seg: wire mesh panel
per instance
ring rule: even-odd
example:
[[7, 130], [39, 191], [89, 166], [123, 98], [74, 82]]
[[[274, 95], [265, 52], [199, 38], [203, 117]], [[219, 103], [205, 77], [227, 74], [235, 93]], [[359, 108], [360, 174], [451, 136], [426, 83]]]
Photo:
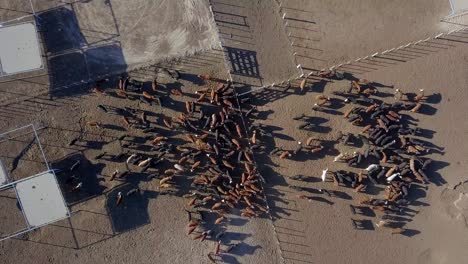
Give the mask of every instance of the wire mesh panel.
[[37, 131], [34, 125], [28, 125], [0, 134], [0, 181], [4, 182], [0, 186], [0, 217], [3, 224], [0, 227], [0, 241], [6, 239], [31, 231], [35, 229], [69, 217], [70, 213], [56, 178], [54, 171], [50, 169], [40, 142]]
[[4, 24], [10, 22], [17, 21], [21, 20], [26, 17], [30, 17], [34, 15], [34, 12], [31, 0], [15, 0], [13, 1], [2, 1], [0, 9], [0, 24]]
[[46, 159], [42, 152], [41, 146], [38, 137], [36, 137], [36, 131], [34, 126], [26, 126], [0, 135], [0, 159], [7, 174], [10, 181], [16, 181], [49, 170], [48, 164]]

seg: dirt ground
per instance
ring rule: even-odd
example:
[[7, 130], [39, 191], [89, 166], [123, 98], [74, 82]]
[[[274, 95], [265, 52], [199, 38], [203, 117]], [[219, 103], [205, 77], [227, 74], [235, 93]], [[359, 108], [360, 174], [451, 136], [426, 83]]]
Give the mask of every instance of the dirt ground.
[[[192, 262], [203, 263], [207, 261], [207, 253], [213, 250], [215, 244], [212, 240], [202, 243], [191, 240], [186, 234], [187, 215], [184, 209], [187, 200], [180, 195], [170, 196], [161, 195], [156, 181], [147, 179], [147, 174], [139, 174], [137, 170], [133, 171], [134, 175], [118, 181], [109, 181], [109, 177], [115, 169], [126, 170], [122, 163], [104, 159], [98, 161], [93, 158], [103, 151], [114, 153], [122, 150], [116, 138], [128, 133], [136, 140], [145, 136], [135, 129], [125, 129], [118, 116], [101, 113], [96, 108], [99, 103], [111, 107], [129, 107], [148, 111], [149, 115], [148, 120], [163, 134], [161, 115], [174, 115], [189, 97], [166, 99], [165, 108], [143, 105], [136, 100], [116, 99], [109, 89], [109, 96], [101, 97], [91, 94], [81, 95], [79, 101], [66, 103], [58, 109], [54, 107], [50, 107], [35, 115], [31, 113], [25, 120], [41, 120], [39, 135], [47, 157], [53, 167], [71, 166], [73, 160], [81, 159], [82, 163], [81, 168], [77, 175], [82, 178], [85, 186], [83, 193], [75, 194], [64, 188], [65, 197], [73, 214], [72, 218], [35, 231], [22, 238], [27, 240], [12, 239], [2, 244], [2, 259], [7, 263], [29, 263], [35, 260], [45, 263], [49, 262], [92, 263], [105, 260], [111, 263], [154, 263], [154, 261], [182, 263]], [[258, 218], [251, 221], [233, 216], [224, 232], [223, 240], [228, 244], [240, 243], [231, 253], [222, 256], [222, 260], [232, 263], [238, 262], [237, 258], [251, 262], [258, 258], [264, 259], [274, 262], [279, 256], [272, 231], [272, 223], [266, 218]], [[188, 96], [201, 86], [193, 83], [193, 74], [209, 73], [222, 78], [227, 78], [224, 68], [224, 60], [221, 51], [210, 51], [188, 59], [183, 62], [171, 63], [171, 67], [181, 70], [183, 80], [174, 84], [160, 77], [161, 93], [165, 93], [172, 89], [182, 89]], [[140, 188], [143, 194], [124, 208], [116, 210], [114, 203], [116, 191], [126, 191], [136, 187]], [[21, 143], [4, 145], [4, 150], [13, 154], [2, 155], [2, 160], [11, 170], [13, 160], [28, 140], [26, 137]], [[155, 78], [154, 69], [144, 69], [128, 73], [132, 77], [144, 82]], [[3, 234], [17, 226], [18, 216], [4, 215]], [[104, 124], [104, 129], [86, 129], [85, 122], [98, 120]], [[198, 70], [192, 63], [202, 58], [212, 58]], [[27, 167], [31, 169], [40, 165], [39, 159], [35, 156], [36, 166], [21, 161], [17, 167]], [[10, 202], [2, 207], [17, 212], [15, 204]], [[15, 258], [21, 245], [25, 245], [22, 251], [23, 258], [19, 260]], [[15, 170], [15, 179], [27, 176], [27, 172], [20, 173]], [[72, 147], [68, 145], [71, 139], [81, 137]], [[255, 231], [260, 232], [266, 236], [254, 236]], [[42, 253], [37, 255], [38, 247]], [[139, 153], [147, 153], [143, 149]], [[15, 197], [11, 193], [7, 197]], [[57, 248], [61, 253], [57, 256]], [[185, 189], [180, 191], [186, 193]]]
[[285, 16], [287, 34], [293, 43], [292, 49], [298, 61], [306, 70], [324, 68], [378, 52], [393, 48], [437, 34], [461, 26], [441, 21], [451, 12], [449, 1], [394, 1], [390, 2], [358, 1], [313, 1], [291, 0], [282, 2], [281, 14]]
[[[464, 158], [468, 150], [462, 142], [466, 136], [467, 117], [463, 112], [463, 102], [468, 94], [464, 88], [466, 83], [465, 57], [459, 55], [467, 52], [466, 46], [462, 44], [441, 52], [403, 64], [359, 76], [386, 85], [392, 85], [408, 92], [423, 88], [429, 93], [441, 93], [441, 101], [431, 106], [427, 113], [414, 115], [420, 127], [428, 130], [427, 140], [445, 148], [444, 153], [430, 156], [437, 161], [431, 173], [432, 181], [427, 190], [423, 188], [414, 190], [413, 203], [408, 213], [399, 219], [408, 230], [406, 234], [400, 236], [390, 235], [388, 231], [372, 227], [383, 214], [352, 215], [348, 204], [356, 205], [361, 194], [356, 194], [350, 189], [340, 187], [336, 189], [331, 182], [321, 183], [320, 176], [323, 169], [337, 170], [348, 167], [332, 162], [338, 152], [360, 150], [335, 143], [338, 132], [353, 131], [353, 127], [343, 120], [341, 115], [348, 108], [345, 106], [325, 113], [312, 111], [312, 106], [316, 95], [323, 93], [333, 98], [332, 91], [341, 91], [348, 85], [347, 81], [338, 81], [321, 86], [312, 84], [306, 94], [295, 92], [285, 95], [275, 89], [270, 89], [259, 94], [259, 104], [258, 123], [264, 124], [273, 134], [274, 141], [270, 141], [266, 154], [259, 154], [260, 163], [265, 164], [263, 173], [272, 179], [269, 198], [274, 204], [276, 211], [275, 225], [278, 231], [283, 255], [289, 263], [313, 263], [317, 262], [334, 263], [464, 263], [468, 257], [461, 249], [467, 245], [466, 235], [466, 207], [459, 205], [458, 210], [453, 204], [458, 198], [461, 205], [466, 197], [464, 183], [453, 190], [454, 186], [465, 182], [464, 170], [466, 165]], [[267, 155], [268, 150], [278, 147], [288, 150], [295, 150], [298, 140], [303, 142], [310, 136], [317, 136], [330, 149], [323, 155], [305, 154], [294, 160], [284, 160]], [[313, 190], [320, 188], [330, 189], [338, 192], [335, 197], [329, 198], [323, 195], [317, 195], [317, 201], [297, 199], [300, 194], [314, 194]], [[304, 113], [320, 124], [308, 131], [296, 129], [302, 122], [291, 119]], [[370, 221], [369, 230], [352, 230], [351, 218]], [[296, 175], [312, 176], [306, 183], [290, 179]], [[379, 88], [382, 94], [393, 93], [393, 88]], [[292, 189], [291, 186], [305, 187], [303, 192]]]
[[[282, 19], [278, 16], [279, 10], [279, 6], [272, 1], [258, 1], [241, 0], [229, 4], [225, 1], [211, 1], [213, 7], [214, 19], [219, 30], [220, 38], [224, 42], [223, 46], [226, 51], [226, 55], [229, 59], [229, 68], [233, 75], [233, 79], [237, 82], [245, 83], [252, 87], [259, 86], [268, 85], [275, 82], [280, 82], [299, 75], [299, 72], [293, 59], [292, 53], [289, 48], [289, 43], [284, 30]], [[234, 56], [240, 49], [241, 51], [239, 56]]]
[[[449, 1], [395, 1], [388, 3], [369, 1], [275, 1], [271, 0], [153, 1], [81, 1], [71, 5], [58, 1], [33, 1], [43, 27], [51, 30], [40, 34], [48, 67], [43, 71], [0, 79], [0, 132], [32, 123], [39, 128], [39, 136], [51, 167], [69, 167], [77, 158], [83, 161], [77, 174], [86, 186], [85, 191], [77, 194], [64, 189], [64, 195], [73, 213], [71, 219], [58, 222], [20, 237], [1, 242], [0, 259], [2, 263], [132, 263], [210, 263], [206, 256], [216, 246], [213, 238], [204, 242], [194, 241], [186, 235], [186, 200], [183, 196], [185, 180], [181, 180], [178, 195], [162, 195], [155, 180], [134, 169], [127, 178], [116, 181], [108, 180], [115, 169], [124, 170], [123, 164], [109, 159], [96, 160], [95, 156], [102, 152], [115, 153], [124, 150], [116, 138], [128, 133], [136, 143], [146, 138], [139, 130], [125, 128], [119, 116], [103, 113], [96, 108], [100, 104], [121, 108], [126, 107], [147, 111], [149, 120], [159, 133], [169, 135], [161, 121], [161, 116], [173, 116], [184, 108], [184, 101], [196, 98], [194, 92], [203, 86], [196, 74], [209, 74], [223, 80], [232, 77], [239, 93], [259, 86], [291, 80], [301, 74], [298, 64], [307, 72], [358, 58], [466, 26], [465, 17], [441, 21], [450, 11]], [[225, 231], [222, 250], [230, 244], [237, 244], [236, 248], [215, 258], [219, 263], [466, 263], [468, 202], [466, 178], [468, 148], [463, 144], [468, 134], [468, 117], [462, 106], [468, 97], [467, 65], [468, 61], [467, 31], [462, 31], [388, 54], [343, 66], [338, 70], [378, 83], [378, 98], [392, 102], [394, 87], [406, 92], [416, 92], [422, 88], [429, 94], [441, 94], [418, 113], [409, 115], [425, 132], [422, 138], [445, 150], [428, 156], [436, 161], [430, 169], [431, 184], [412, 186], [411, 203], [405, 213], [394, 217], [406, 229], [403, 234], [391, 235], [389, 230], [375, 227], [382, 213], [364, 209], [362, 214], [353, 214], [349, 208], [366, 195], [345, 187], [334, 187], [332, 182], [320, 182], [322, 169], [346, 169], [345, 164], [332, 162], [338, 151], [357, 151], [359, 147], [345, 146], [335, 141], [340, 132], [358, 132], [357, 128], [343, 120], [342, 114], [349, 106], [338, 102], [324, 111], [311, 110], [317, 94], [324, 94], [340, 101], [333, 91], [342, 91], [350, 81], [330, 81], [310, 77], [304, 94], [296, 87], [283, 94], [281, 85], [253, 93], [251, 102], [243, 105], [247, 109], [257, 107], [246, 123], [264, 125], [273, 136], [260, 139], [262, 147], [254, 153], [261, 173], [267, 180], [265, 187], [271, 216], [248, 219], [233, 210], [229, 222], [218, 229]], [[142, 104], [137, 98], [126, 100], [113, 96], [118, 76], [110, 74], [105, 89], [110, 95], [102, 97], [90, 92], [91, 85], [79, 82], [97, 78], [108, 73], [125, 73], [148, 86], [160, 67], [180, 70], [183, 78], [177, 82], [159, 74], [158, 80], [163, 87], [159, 93], [168, 102], [164, 108]], [[21, 154], [32, 138], [26, 135], [14, 143], [0, 143], [0, 156], [10, 169], [15, 158], [22, 157], [13, 173], [16, 180], [44, 169], [36, 146], [29, 147], [25, 155]], [[280, 159], [267, 154], [274, 147], [292, 150], [311, 135], [323, 141], [327, 149], [318, 155], [304, 154], [292, 159]], [[2, 191], [0, 205], [1, 235], [20, 228], [20, 215], [12, 192]], [[0, 1], [0, 21], [30, 12], [26, 4], [19, 1]], [[125, 192], [137, 186], [142, 193], [119, 209], [113, 204], [118, 191]], [[291, 118], [306, 113], [317, 126], [307, 131], [296, 128], [302, 123]], [[85, 123], [97, 120], [106, 125], [101, 129], [85, 127]], [[361, 220], [366, 228], [354, 230], [350, 219]], [[383, 189], [375, 188], [366, 194], [382, 198]], [[313, 192], [320, 188], [334, 191], [332, 197]], [[169, 95], [171, 88], [184, 91], [183, 97]], [[307, 175], [307, 182], [292, 180], [294, 175]], [[300, 194], [315, 196], [310, 201], [297, 198]], [[184, 135], [171, 135], [177, 143]], [[80, 138], [75, 145], [68, 145], [74, 138]], [[127, 150], [136, 151], [130, 143]]]

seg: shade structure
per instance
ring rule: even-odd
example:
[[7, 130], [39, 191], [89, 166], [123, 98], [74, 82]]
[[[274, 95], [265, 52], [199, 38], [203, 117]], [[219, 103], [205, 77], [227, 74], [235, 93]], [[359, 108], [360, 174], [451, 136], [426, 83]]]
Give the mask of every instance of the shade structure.
[[5, 26], [0, 26], [0, 76], [10, 75], [42, 69], [43, 67], [42, 57], [35, 25], [34, 22], [27, 22], [27, 23]]
[[31, 229], [32, 228], [41, 226], [69, 217], [69, 212], [62, 195], [54, 174], [50, 172], [46, 172], [16, 183], [16, 189], [21, 206], [25, 217]]
[[0, 160], [0, 188], [3, 184], [4, 185], [8, 183], [8, 176], [7, 171], [1, 159]]
[[[26, 126], [16, 128], [4, 133], [0, 134], [0, 154], [4, 155], [0, 161], [0, 191], [4, 191], [8, 194], [14, 193], [15, 197], [6, 196], [0, 196], [0, 203], [4, 203], [4, 199], [16, 199], [17, 203], [17, 210], [19, 210], [26, 225], [23, 229], [15, 227], [13, 232], [7, 228], [3, 229], [4, 226], [0, 225], [0, 241], [11, 238], [64, 219], [69, 218], [71, 214], [63, 195], [55, 174], [56, 170], [50, 168], [39, 139], [35, 125], [31, 124]], [[13, 169], [17, 166], [27, 166], [22, 159], [20, 154], [25, 151], [32, 155], [30, 158], [35, 160], [35, 164], [45, 164], [45, 170], [37, 172], [33, 175], [33, 169], [26, 167], [26, 177], [14, 177]], [[7, 211], [7, 218], [11, 217], [10, 222], [20, 223], [22, 221], [15, 218], [16, 212]], [[22, 141], [17, 138], [28, 138], [32, 141], [25, 140], [30, 143], [21, 146]], [[12, 162], [10, 156], [18, 157], [19, 154], [19, 160]], [[31, 144], [34, 144], [36, 151], [32, 150], [33, 148]]]

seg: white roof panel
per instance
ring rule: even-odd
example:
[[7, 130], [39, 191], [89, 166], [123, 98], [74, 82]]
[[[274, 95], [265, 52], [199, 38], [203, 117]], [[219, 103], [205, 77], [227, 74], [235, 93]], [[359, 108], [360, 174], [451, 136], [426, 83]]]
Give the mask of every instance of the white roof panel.
[[7, 171], [2, 161], [0, 159], [0, 186], [4, 185], [8, 183], [8, 176]]
[[30, 226], [31, 227], [40, 226], [65, 218], [69, 216], [69, 212], [62, 195], [54, 174], [47, 172], [34, 177], [33, 177], [17, 183], [16, 186], [19, 200], [22, 206], [23, 212]]
[[0, 69], [3, 73], [3, 75], [8, 75], [17, 73], [30, 71], [42, 68], [42, 59], [34, 23], [25, 23], [23, 24], [4, 27], [0, 27]]

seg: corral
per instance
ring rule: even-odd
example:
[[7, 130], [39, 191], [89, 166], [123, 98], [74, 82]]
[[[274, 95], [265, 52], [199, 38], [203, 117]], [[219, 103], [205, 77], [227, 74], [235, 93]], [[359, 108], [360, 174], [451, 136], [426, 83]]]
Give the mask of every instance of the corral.
[[[31, 123], [36, 123], [45, 155], [53, 169], [68, 169], [78, 160], [80, 165], [70, 173], [56, 174], [72, 217], [16, 238], [1, 242], [0, 260], [4, 263], [144, 263], [209, 263], [208, 255], [219, 241], [213, 236], [202, 242], [187, 237], [187, 210], [194, 211], [187, 203], [191, 177], [190, 168], [176, 179], [174, 192], [164, 192], [154, 174], [172, 168], [180, 157], [178, 153], [169, 153], [165, 162], [146, 172], [124, 162], [133, 153], [153, 158], [160, 153], [151, 148], [149, 136], [165, 136], [171, 144], [187, 147], [185, 132], [169, 129], [164, 123], [167, 117], [173, 118], [186, 111], [186, 101], [195, 102], [200, 94], [195, 92], [231, 79], [239, 97], [232, 97], [233, 109], [240, 107], [243, 113], [255, 109], [243, 119], [234, 119], [242, 128], [242, 135], [253, 137], [250, 125], [261, 125], [266, 134], [258, 138], [260, 147], [252, 151], [260, 173], [266, 181], [262, 184], [266, 197], [268, 212], [252, 218], [241, 216], [242, 205], [230, 211], [225, 222], [212, 227], [213, 233], [222, 234], [221, 254], [214, 258], [218, 263], [464, 263], [468, 260], [466, 230], [466, 175], [468, 149], [464, 143], [467, 135], [468, 119], [463, 107], [467, 98], [467, 23], [463, 14], [448, 18], [451, 8], [449, 1], [394, 1], [390, 3], [371, 1], [239, 0], [183, 1], [115, 0], [60, 1], [34, 0], [33, 5], [45, 68], [39, 70], [0, 78], [0, 127], [2, 132]], [[383, 197], [383, 186], [369, 186], [364, 193], [357, 193], [351, 188], [321, 181], [322, 170], [348, 170], [347, 164], [332, 162], [338, 153], [363, 151], [362, 143], [344, 144], [337, 141], [347, 131], [357, 135], [362, 128], [351, 125], [342, 115], [351, 106], [335, 93], [348, 89], [350, 80], [368, 79], [379, 92], [372, 97], [393, 104], [395, 87], [408, 94], [424, 89], [429, 98], [419, 113], [405, 113], [405, 119], [424, 130], [420, 138], [439, 150], [425, 156], [434, 160], [429, 174], [430, 184], [413, 184], [409, 204], [401, 214], [385, 214], [365, 206], [352, 210], [365, 196]], [[31, 175], [44, 171], [43, 164], [32, 155], [38, 150], [28, 146], [30, 139], [20, 137], [0, 149], [0, 156], [10, 174]], [[0, 21], [31, 19], [32, 11], [28, 0], [0, 2]], [[2, 193], [1, 235], [17, 227], [12, 218], [21, 214], [11, 193]], [[275, 147], [292, 152], [311, 136], [325, 148], [318, 155], [305, 151], [284, 160], [269, 154]], [[121, 108], [136, 116], [143, 112], [156, 133], [148, 134], [134, 124], [130, 128], [122, 119]], [[118, 95], [119, 79], [128, 77], [143, 88], [128, 92], [129, 99]], [[315, 72], [331, 67], [346, 74], [344, 80], [318, 77]], [[383, 215], [404, 231], [393, 236], [389, 230], [375, 227]], [[145, 103], [141, 91], [147, 91], [162, 99], [162, 105]], [[318, 109], [313, 105], [321, 94], [331, 98], [331, 105]], [[207, 99], [196, 106], [214, 114], [218, 107]], [[136, 189], [138, 193], [124, 198], [122, 205], [116, 205], [117, 197]], [[180, 78], [175, 79], [161, 69], [180, 72]], [[129, 171], [125, 177], [113, 179], [115, 171]], [[304, 122], [314, 123], [307, 129], [297, 129]], [[213, 221], [213, 214], [206, 209], [207, 222]], [[362, 228], [354, 229], [352, 221], [359, 221]], [[152, 91], [152, 83], [156, 78], [158, 89]], [[210, 162], [203, 156], [203, 169]], [[241, 140], [245, 148], [253, 144]], [[194, 175], [205, 174], [202, 168]], [[239, 162], [234, 171], [244, 166]], [[302, 120], [292, 119], [305, 114]], [[285, 91], [289, 80], [292, 87]], [[121, 153], [125, 159], [115, 159]], [[307, 76], [303, 89], [299, 88]]]

